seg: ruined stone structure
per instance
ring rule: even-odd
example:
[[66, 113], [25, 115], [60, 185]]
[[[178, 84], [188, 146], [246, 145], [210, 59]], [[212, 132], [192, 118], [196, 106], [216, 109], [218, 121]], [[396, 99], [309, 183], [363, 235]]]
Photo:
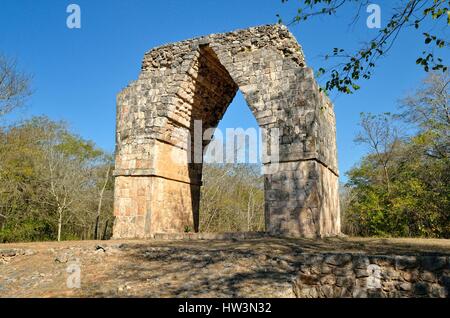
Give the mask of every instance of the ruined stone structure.
[[188, 163], [195, 154], [189, 147], [194, 134], [194, 122], [201, 119], [203, 131], [216, 127], [239, 88], [261, 128], [279, 128], [279, 162], [274, 162], [269, 156], [263, 163], [268, 172], [265, 176], [265, 200], [266, 230], [272, 234], [290, 236], [315, 237], [340, 235], [340, 220], [338, 194], [338, 176], [335, 135], [335, 119], [333, 107], [329, 100], [320, 90], [313, 76], [313, 71], [307, 67], [301, 47], [284, 25], [270, 25], [221, 34], [215, 34], [159, 47], [146, 53], [139, 78], [120, 93], [117, 100], [117, 121], [115, 183], [115, 238], [140, 238], [151, 237], [157, 233], [179, 233], [189, 229], [198, 230], [200, 190], [202, 177], [202, 163]]
[[450, 257], [444, 253], [434, 253], [414, 255], [408, 255], [352, 253], [302, 253], [297, 260], [300, 265], [299, 272], [293, 283], [294, 291], [297, 297], [306, 298], [433, 298], [448, 298], [450, 294]]

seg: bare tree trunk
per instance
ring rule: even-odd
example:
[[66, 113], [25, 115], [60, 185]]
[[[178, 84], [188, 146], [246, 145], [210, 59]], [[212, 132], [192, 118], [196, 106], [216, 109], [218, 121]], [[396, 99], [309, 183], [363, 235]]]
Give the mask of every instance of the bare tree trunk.
[[208, 232], [210, 226], [216, 214], [216, 212], [218, 212], [217, 208], [216, 210], [215, 208], [214, 211], [211, 216], [209, 220], [205, 229], [205, 232]]
[[383, 165], [384, 171], [386, 181], [387, 193], [389, 197], [390, 191], [390, 180], [388, 170], [386, 165]]
[[250, 232], [251, 217], [250, 214], [251, 197], [251, 194], [250, 192], [247, 204], [247, 231]]
[[5, 215], [1, 214], [0, 215], [0, 230], [3, 230], [6, 222], [7, 221], [7, 217]]
[[93, 240], [97, 240], [98, 233], [98, 229], [99, 225], [100, 217], [98, 213], [98, 211], [95, 219], [94, 229]]
[[103, 197], [104, 197], [104, 192], [106, 188], [108, 181], [111, 167], [109, 164], [108, 167], [107, 172], [105, 177], [105, 181], [99, 195], [99, 201], [98, 205], [96, 218], [95, 225], [94, 236], [94, 240], [97, 240], [98, 238], [98, 234], [99, 222], [101, 213]]
[[61, 240], [62, 224], [62, 212], [61, 208], [58, 208], [59, 217], [58, 224], [58, 237], [57, 239], [59, 243]]
[[104, 229], [103, 233], [102, 240], [106, 240], [107, 232], [109, 221], [110, 220], [106, 220]]

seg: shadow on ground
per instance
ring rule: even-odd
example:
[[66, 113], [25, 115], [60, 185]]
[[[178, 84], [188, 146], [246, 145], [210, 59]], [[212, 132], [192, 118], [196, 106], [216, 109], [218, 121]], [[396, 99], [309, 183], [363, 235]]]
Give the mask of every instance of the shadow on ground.
[[91, 296], [100, 297], [132, 296], [145, 297], [293, 297], [292, 282], [298, 273], [301, 264], [299, 260], [302, 253], [321, 252], [347, 252], [377, 254], [384, 254], [388, 253], [405, 255], [445, 253], [450, 254], [448, 246], [440, 248], [426, 244], [420, 245], [405, 241], [394, 244], [388, 240], [378, 239], [355, 241], [342, 239], [310, 240], [265, 238], [265, 239], [238, 241], [193, 241], [137, 243], [126, 243], [121, 245], [123, 256], [122, 262], [107, 275], [113, 280], [122, 282], [118, 289], [101, 288], [108, 285], [104, 281], [90, 287]]

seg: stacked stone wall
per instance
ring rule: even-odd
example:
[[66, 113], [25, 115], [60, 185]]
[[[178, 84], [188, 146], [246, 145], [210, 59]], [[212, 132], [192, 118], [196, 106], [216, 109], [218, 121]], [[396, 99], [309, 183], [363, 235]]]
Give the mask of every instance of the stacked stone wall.
[[329, 298], [333, 297], [360, 298], [372, 297], [377, 298], [408, 298], [423, 297], [442, 298], [449, 297], [450, 285], [450, 257], [446, 255], [375, 255], [344, 253], [307, 253], [300, 255], [299, 259], [300, 269], [298, 274], [294, 281], [294, 292], [298, 298]]

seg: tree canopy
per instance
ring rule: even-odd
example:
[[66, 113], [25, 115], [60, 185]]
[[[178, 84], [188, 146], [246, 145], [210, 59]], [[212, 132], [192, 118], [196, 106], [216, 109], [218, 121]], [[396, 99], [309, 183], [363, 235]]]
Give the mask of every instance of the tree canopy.
[[[0, 242], [40, 240], [84, 239], [93, 238], [100, 221], [109, 236], [112, 223], [112, 208], [113, 186], [111, 175], [106, 173], [112, 165], [111, 156], [98, 148], [92, 143], [70, 132], [65, 123], [52, 121], [46, 117], [35, 117], [25, 121], [0, 130]], [[103, 206], [99, 206], [99, 202], [103, 202]]]
[[[439, 50], [449, 48], [449, 43], [445, 36], [445, 30], [450, 24], [450, 0], [398, 0], [383, 4], [383, 12], [391, 10], [387, 23], [379, 28], [376, 35], [355, 51], [351, 51], [338, 47], [333, 48], [331, 52], [325, 56], [325, 59], [336, 59], [335, 65], [328, 68], [320, 68], [319, 75], [327, 75], [327, 80], [325, 86], [326, 91], [336, 90], [340, 92], [351, 93], [360, 88], [359, 83], [361, 79], [371, 79], [378, 60], [386, 56], [403, 32], [420, 32], [427, 47], [424, 51], [418, 52], [416, 63], [422, 67], [426, 72], [433, 71], [441, 71], [445, 73], [448, 68], [440, 54]], [[367, 0], [300, 0], [297, 11], [292, 18], [285, 23], [289, 25], [304, 23], [308, 20], [318, 16], [333, 15], [346, 9], [353, 12], [353, 17], [348, 24], [353, 24], [359, 20], [371, 2]], [[278, 14], [279, 22], [284, 22]], [[281, 0], [282, 3], [286, 3], [290, 0]]]
[[[345, 231], [350, 235], [375, 236], [393, 236], [450, 238], [450, 141], [449, 88], [450, 78], [448, 73], [436, 74], [431, 73], [416, 93], [401, 100], [398, 114], [386, 114], [378, 115], [362, 114], [361, 131], [357, 141], [368, 146], [368, 153], [359, 164], [348, 172], [348, 181], [343, 190], [342, 199]], [[402, 134], [397, 128], [400, 124], [409, 126], [406, 132]]]

